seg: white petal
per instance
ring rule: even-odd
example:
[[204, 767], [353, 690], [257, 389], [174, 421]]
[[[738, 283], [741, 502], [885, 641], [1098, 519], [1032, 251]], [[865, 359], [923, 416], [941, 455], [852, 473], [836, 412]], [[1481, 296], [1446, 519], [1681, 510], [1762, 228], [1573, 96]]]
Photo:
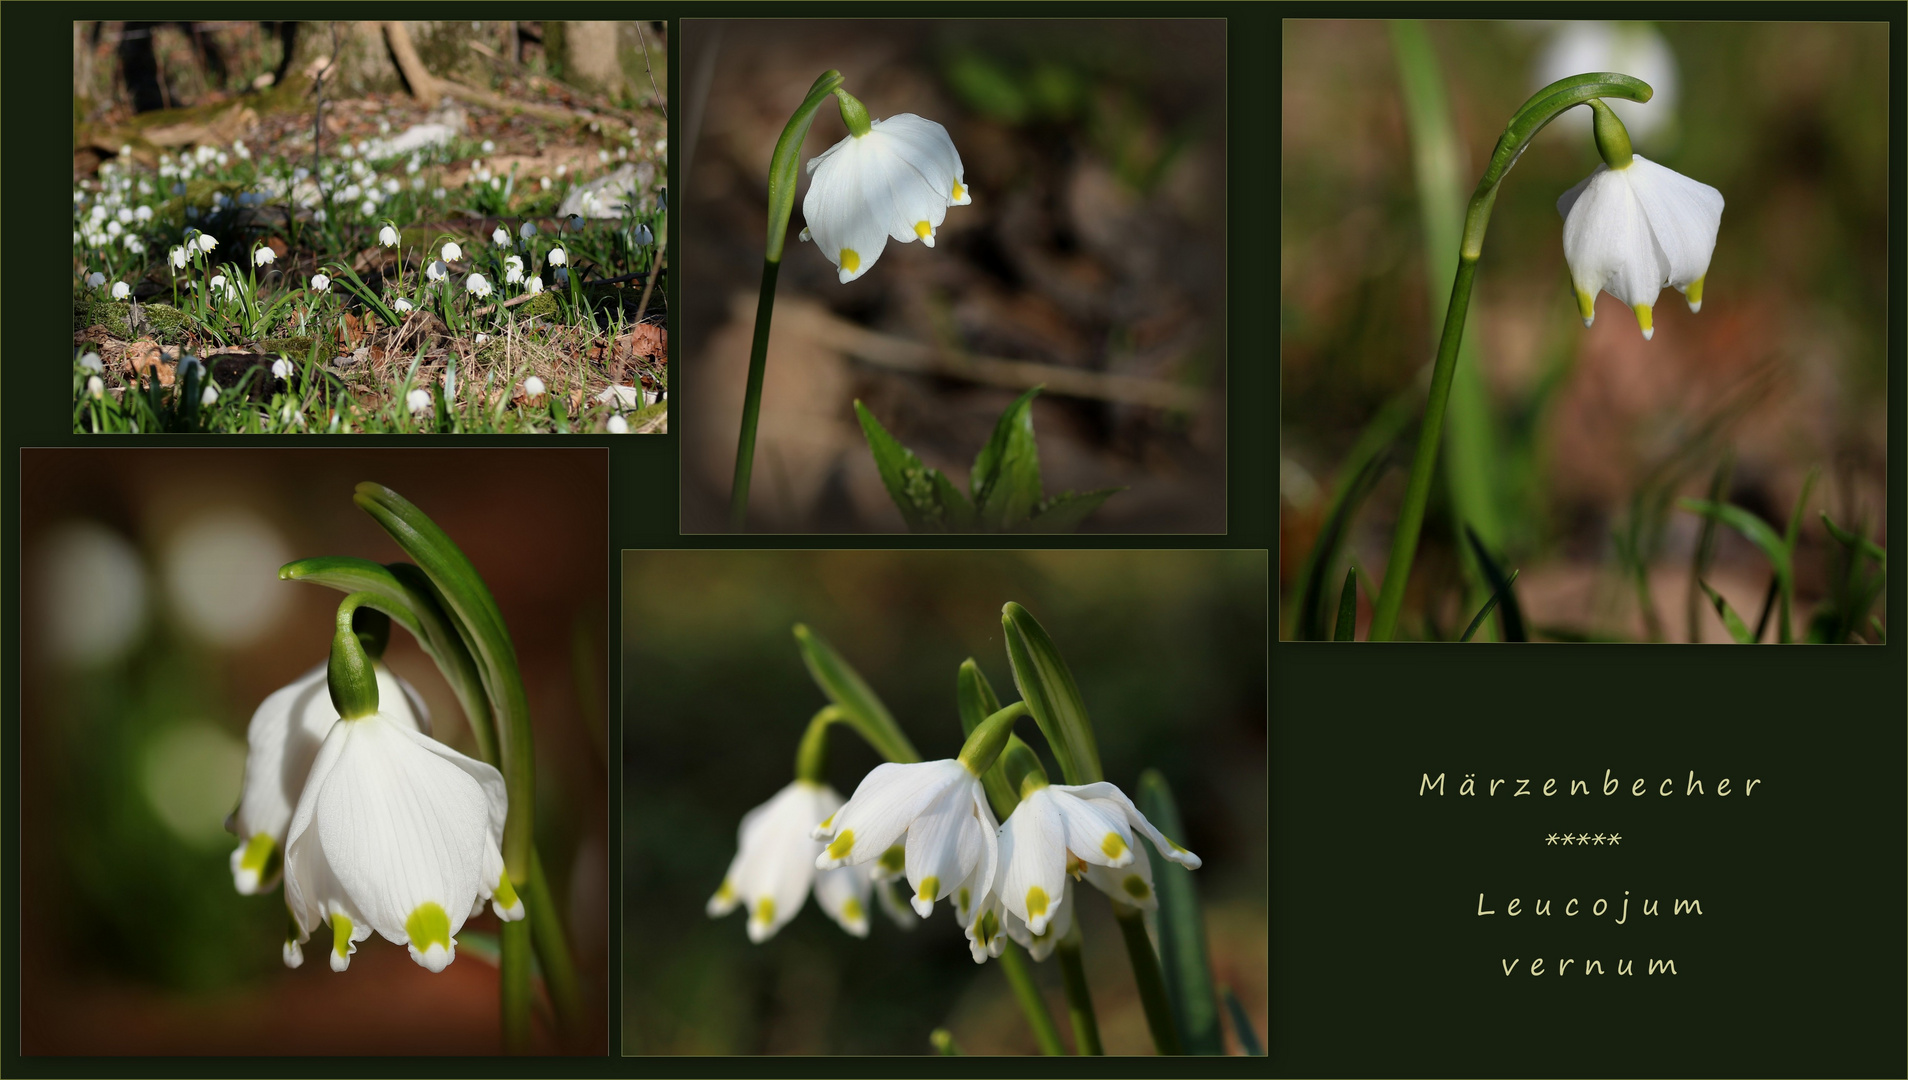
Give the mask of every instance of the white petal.
[[847, 866], [825, 871], [815, 871], [814, 894], [817, 902], [824, 912], [847, 932], [858, 937], [868, 937], [870, 928], [868, 904], [875, 885], [869, 870], [873, 864], [851, 867]]
[[828, 822], [828, 828], [816, 830], [815, 838], [832, 841], [816, 860], [817, 869], [830, 869], [843, 864], [858, 864], [880, 857], [903, 836], [914, 819], [949, 786], [973, 778], [964, 765], [952, 758], [920, 763], [883, 763], [864, 777], [847, 803]]
[[1003, 875], [998, 890], [1005, 910], [1026, 922], [1034, 935], [1043, 934], [1063, 894], [1066, 877], [1065, 825], [1048, 788], [1043, 788], [1024, 798], [1000, 829], [999, 852]]
[[895, 150], [921, 177], [946, 206], [965, 205], [972, 200], [965, 189], [963, 165], [956, 149], [944, 126], [913, 114], [901, 114], [871, 124], [871, 134], [877, 133], [889, 140]]
[[1088, 863], [1084, 880], [1120, 903], [1146, 910], [1155, 910], [1159, 904], [1154, 890], [1151, 859], [1143, 853], [1136, 853], [1136, 857], [1131, 864], [1120, 869]]
[[1628, 170], [1631, 186], [1644, 211], [1654, 238], [1668, 261], [1667, 284], [1682, 288], [1705, 276], [1714, 250], [1724, 207], [1724, 196], [1716, 189], [1638, 156]]
[[802, 209], [811, 239], [838, 270], [839, 280], [844, 284], [866, 273], [880, 256], [889, 237], [888, 219], [872, 214], [866, 204], [864, 171], [880, 168], [872, 148], [861, 145], [838, 145], [818, 160]]
[[1122, 868], [1134, 861], [1131, 832], [1122, 809], [1106, 800], [1090, 801], [1077, 795], [1073, 789], [1062, 786], [1050, 788], [1053, 803], [1065, 823], [1067, 851], [1086, 863]]
[[929, 917], [934, 903], [950, 894], [959, 883], [968, 877], [981, 858], [981, 824], [976, 816], [973, 791], [980, 785], [975, 777], [967, 784], [950, 784], [911, 824], [907, 833], [905, 866], [914, 909], [921, 918]]
[[1118, 811], [1123, 815], [1130, 826], [1147, 837], [1163, 857], [1191, 869], [1198, 869], [1203, 863], [1199, 857], [1169, 840], [1139, 812], [1130, 799], [1115, 785], [1108, 782], [1096, 783], [1059, 789]]
[[[713, 916], [740, 905], [746, 907], [748, 936], [757, 943], [767, 940], [802, 909], [816, 874], [815, 861], [824, 845], [808, 836], [816, 820], [834, 813], [842, 803], [839, 796], [826, 786], [797, 780], [782, 789], [774, 797], [746, 815], [738, 832], [738, 852], [709, 910]], [[722, 912], [717, 911], [717, 900], [725, 900], [725, 892], [730, 898]]]
[[1564, 229], [1564, 252], [1579, 296], [1593, 296], [1605, 289], [1628, 306], [1652, 305], [1668, 279], [1669, 263], [1656, 243], [1641, 205], [1625, 173], [1600, 166], [1569, 210]]
[[1061, 899], [1047, 921], [1043, 932], [1034, 933], [1027, 924], [1011, 912], [1006, 913], [1004, 923], [1006, 934], [1027, 949], [1034, 961], [1042, 961], [1051, 955], [1059, 940], [1065, 936], [1072, 924], [1074, 890], [1073, 881], [1069, 880], [1064, 883]]

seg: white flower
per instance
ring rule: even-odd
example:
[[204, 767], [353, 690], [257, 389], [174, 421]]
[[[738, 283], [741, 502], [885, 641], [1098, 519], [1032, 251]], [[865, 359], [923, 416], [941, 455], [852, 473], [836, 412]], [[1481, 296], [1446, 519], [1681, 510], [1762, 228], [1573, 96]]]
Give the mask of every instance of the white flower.
[[548, 190], [552, 185], [551, 177], [544, 176], [539, 179], [539, 185], [542, 190]]
[[313, 290], [321, 292], [328, 291], [331, 280], [327, 275], [320, 273], [313, 276], [310, 280], [310, 285]]
[[103, 372], [103, 362], [98, 352], [87, 352], [80, 357], [78, 363], [81, 368], [95, 372]]
[[461, 247], [454, 241], [445, 243], [441, 249], [441, 258], [445, 263], [456, 261], [462, 257]]
[[646, 246], [653, 241], [653, 233], [647, 223], [637, 225], [633, 233], [634, 242], [638, 246]]
[[407, 300], [402, 298], [398, 298], [393, 303], [392, 307], [395, 312], [407, 312], [411, 310], [413, 305]]
[[626, 419], [620, 414], [613, 414], [606, 423], [606, 431], [611, 434], [628, 434], [628, 425]]
[[428, 390], [421, 388], [410, 390], [407, 396], [407, 405], [410, 411], [415, 414], [431, 411], [433, 404], [432, 396]]
[[441, 260], [436, 260], [431, 263], [426, 271], [428, 279], [432, 281], [441, 281], [448, 277], [449, 270], [445, 262]]
[[197, 238], [197, 247], [201, 252], [210, 253], [217, 245], [217, 240], [208, 234], [200, 233]]
[[381, 228], [378, 239], [380, 244], [384, 246], [395, 247], [399, 245], [399, 234], [393, 226], [387, 224]]
[[506, 284], [514, 284], [521, 283], [523, 279], [523, 262], [521, 256], [511, 255], [505, 259], [505, 275], [504, 280]]
[[869, 934], [868, 902], [872, 888], [872, 865], [818, 870], [814, 862], [824, 846], [809, 836], [816, 822], [837, 812], [844, 800], [827, 784], [797, 780], [745, 815], [738, 830], [738, 850], [706, 910], [711, 917], [721, 917], [741, 906], [748, 912], [747, 932], [751, 942], [762, 943], [798, 914], [812, 889], [824, 911], [846, 931], [861, 938]]
[[[227, 826], [241, 841], [229, 858], [235, 886], [240, 894], [251, 895], [271, 889], [278, 877], [286, 833], [322, 742], [339, 715], [328, 693], [327, 664], [322, 662], [290, 684], [270, 694], [254, 712], [247, 732], [248, 752], [239, 804]], [[379, 663], [374, 666], [382, 704], [391, 720], [427, 734], [430, 729], [428, 711], [414, 689]], [[208, 406], [217, 400], [217, 389], [207, 386]]]
[[254, 266], [263, 266], [273, 263], [276, 257], [273, 249], [262, 245], [254, 251]]
[[526, 397], [533, 400], [542, 396], [547, 391], [544, 383], [538, 376], [532, 375], [525, 379], [522, 385], [523, 392]]
[[86, 282], [88, 287], [97, 288], [103, 286], [106, 281], [106, 276], [101, 272], [93, 272], [88, 275]]
[[129, 295], [131, 290], [129, 285], [122, 281], [114, 283], [112, 287], [111, 294], [115, 300], [124, 299]]
[[176, 246], [171, 249], [170, 256], [171, 263], [175, 269], [183, 269], [186, 265], [189, 256], [186, 248], [182, 246]]
[[488, 335], [483, 333], [477, 333], [474, 339], [476, 345], [481, 346], [485, 344], [489, 339]]
[[313, 215], [314, 221], [320, 224], [325, 223], [328, 219], [328, 212], [324, 209], [320, 208], [315, 211]]
[[530, 294], [536, 294], [541, 292], [544, 287], [540, 276], [534, 276], [529, 278], [526, 284], [526, 291]]
[[1645, 340], [1653, 337], [1652, 307], [1665, 284], [1684, 292], [1692, 311], [1700, 311], [1703, 283], [1716, 242], [1725, 199], [1718, 190], [1636, 155], [1622, 170], [1601, 165], [1585, 180], [1566, 192], [1556, 204], [1564, 220], [1564, 249], [1585, 326], [1592, 324], [1596, 294], [1606, 290], [1634, 310]]
[[[537, 229], [533, 222], [527, 220], [520, 226], [519, 235], [521, 239], [527, 241], [537, 234]], [[544, 186], [548, 186], [546, 179]]]
[[492, 290], [490, 283], [480, 274], [473, 273], [467, 277], [465, 285], [467, 291], [480, 297], [488, 296]]
[[300, 943], [325, 922], [333, 927], [332, 969], [344, 971], [357, 944], [375, 931], [393, 943], [408, 945], [411, 957], [426, 969], [439, 973], [455, 959], [456, 935], [487, 898], [501, 920], [522, 919], [524, 910], [505, 873], [500, 846], [507, 805], [506, 786], [497, 770], [415, 731], [378, 711], [365, 717], [338, 719], [323, 740], [288, 829], [285, 851], [286, 904], [299, 926]]
[[229, 294], [228, 281], [224, 275], [220, 274], [212, 277], [208, 284], [208, 289], [210, 293], [220, 294], [224, 295]]
[[201, 406], [208, 407], [215, 405], [219, 398], [219, 389], [214, 385], [207, 385], [204, 390], [201, 396]]
[[993, 879], [997, 862], [996, 822], [977, 775], [958, 759], [915, 763], [883, 763], [867, 774], [842, 809], [815, 829], [814, 838], [829, 842], [815, 862], [820, 870], [875, 860], [905, 836], [905, 871], [911, 890], [911, 903], [920, 917], [927, 918], [934, 903], [964, 886], [974, 895], [984, 895]]
[[566, 265], [567, 259], [567, 254], [564, 248], [560, 247], [556, 247], [551, 250], [548, 257], [548, 262], [554, 266], [562, 266]]
[[919, 239], [930, 248], [949, 207], [971, 203], [960, 157], [943, 126], [909, 113], [873, 122], [866, 136], [850, 135], [807, 163], [812, 180], [802, 206], [806, 225], [800, 237], [812, 241], [838, 270], [841, 283], [852, 281], [872, 267], [890, 238], [903, 243]]
[[482, 152], [488, 154], [494, 151], [495, 147], [494, 141], [486, 138], [481, 145]]
[[273, 362], [270, 369], [273, 376], [278, 379], [289, 380], [294, 372], [294, 366], [286, 359], [281, 357]]
[[98, 375], [88, 377], [86, 384], [88, 394], [95, 399], [103, 398], [105, 387], [102, 379]]
[[1062, 899], [1071, 863], [1121, 869], [1147, 857], [1134, 849], [1134, 831], [1144, 834], [1163, 857], [1193, 869], [1202, 865], [1198, 857], [1168, 841], [1114, 784], [1103, 782], [1079, 786], [1048, 785], [1025, 796], [998, 832], [1001, 877], [996, 892], [1007, 913], [1024, 921], [1033, 936], [1045, 935]]
[[373, 199], [368, 198], [360, 204], [359, 209], [362, 217], [370, 217], [375, 214], [377, 207], [377, 202]]
[[510, 233], [500, 224], [494, 231], [492, 235], [492, 240], [494, 245], [500, 247], [509, 247], [511, 244]]

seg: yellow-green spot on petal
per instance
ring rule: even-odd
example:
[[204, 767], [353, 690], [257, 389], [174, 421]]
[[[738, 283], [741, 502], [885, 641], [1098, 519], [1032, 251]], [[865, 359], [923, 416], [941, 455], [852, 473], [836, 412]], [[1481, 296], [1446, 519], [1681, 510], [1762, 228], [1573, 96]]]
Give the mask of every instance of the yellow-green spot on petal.
[[516, 907], [518, 903], [518, 896], [506, 872], [501, 874], [494, 892], [494, 898], [502, 908], [507, 910]]
[[1130, 874], [1121, 883], [1123, 891], [1138, 900], [1145, 901], [1149, 896], [1151, 891], [1146, 881], [1139, 874]]
[[933, 901], [938, 894], [939, 881], [938, 876], [930, 875], [921, 882], [917, 896], [924, 900]]
[[853, 830], [846, 830], [827, 846], [827, 853], [831, 859], [846, 859], [853, 850], [855, 839]]
[[1109, 832], [1104, 836], [1101, 846], [1103, 853], [1110, 859], [1117, 859], [1127, 851], [1127, 846], [1122, 838], [1117, 833]]
[[979, 926], [979, 936], [982, 944], [989, 944], [998, 935], [1000, 927], [997, 915], [990, 911], [981, 918]]
[[851, 273], [857, 272], [861, 264], [860, 256], [853, 249], [843, 248], [840, 252], [840, 264], [841, 268]]
[[830, 831], [833, 827], [833, 822], [835, 818], [836, 814], [832, 814], [817, 827], [821, 830]]
[[1703, 293], [1704, 278], [1700, 277], [1688, 285], [1685, 291], [1686, 299], [1693, 313], [1700, 311]]
[[955, 182], [952, 187], [952, 198], [957, 201], [963, 198], [965, 193], [965, 189], [961, 183]]
[[240, 861], [241, 868], [258, 876], [261, 880], [265, 878], [270, 867], [274, 866], [277, 845], [268, 833], [258, 833], [253, 836], [248, 843]]
[[1029, 887], [1026, 898], [1026, 906], [1030, 918], [1039, 917], [1046, 913], [1049, 903], [1049, 898], [1042, 888], [1038, 886]]
[[898, 844], [885, 851], [879, 860], [880, 867], [886, 874], [897, 874], [903, 871], [905, 864], [905, 848]]
[[1650, 305], [1639, 304], [1633, 308], [1640, 328], [1645, 339], [1649, 340], [1653, 335], [1652, 309]]
[[1580, 289], [1575, 292], [1580, 315], [1587, 327], [1594, 321], [1595, 293], [1584, 291]]
[[428, 901], [415, 908], [406, 921], [406, 931], [409, 937], [411, 946], [420, 952], [427, 952], [432, 945], [438, 945], [448, 950], [450, 946], [450, 921], [444, 907], [433, 901]]
[[842, 905], [842, 917], [844, 921], [851, 923], [861, 922], [864, 917], [864, 911], [861, 903], [856, 897], [848, 897]]
[[352, 920], [342, 913], [335, 913], [330, 917], [334, 933], [334, 952], [340, 957], [345, 957], [349, 955], [353, 928]]
[[970, 892], [967, 888], [963, 887], [958, 890], [957, 900], [961, 909], [966, 910], [970, 903]]
[[1172, 848], [1174, 851], [1182, 853], [1188, 853], [1186, 849], [1169, 838], [1167, 840], [1168, 846]]
[[923, 220], [915, 223], [914, 230], [918, 238], [925, 239], [932, 235], [932, 229], [928, 221]]
[[726, 879], [720, 884], [716, 894], [716, 899], [720, 902], [725, 904], [734, 901], [736, 895], [732, 882]]
[[764, 897], [757, 901], [755, 909], [755, 915], [756, 921], [764, 925], [772, 924], [775, 916], [776, 906], [772, 898]]

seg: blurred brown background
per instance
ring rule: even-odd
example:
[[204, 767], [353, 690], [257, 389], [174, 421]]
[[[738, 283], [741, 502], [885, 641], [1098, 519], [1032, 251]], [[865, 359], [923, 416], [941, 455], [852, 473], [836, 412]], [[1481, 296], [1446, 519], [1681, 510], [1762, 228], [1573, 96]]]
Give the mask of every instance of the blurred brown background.
[[[437, 976], [417, 966], [403, 949], [374, 936], [340, 975], [319, 959], [289, 971], [279, 959], [286, 921], [281, 892], [243, 898], [233, 890], [223, 820], [237, 802], [248, 721], [258, 702], [326, 657], [339, 592], [275, 579], [277, 566], [296, 558], [340, 554], [396, 562], [403, 552], [350, 498], [357, 482], [375, 479], [411, 500], [455, 540], [495, 594], [519, 654], [536, 735], [539, 847], [569, 927], [592, 1020], [589, 1052], [606, 1053], [607, 890], [606, 785], [607, 454], [600, 450], [140, 450], [25, 450], [22, 471], [21, 974], [21, 1051], [26, 1054], [490, 1054], [500, 1049], [497, 972], [463, 938], [497, 931], [490, 912], [467, 923], [456, 963]], [[470, 755], [476, 752], [458, 704], [432, 663], [399, 627], [386, 660], [425, 697], [439, 739]], [[561, 1050], [539, 1020], [539, 1049]]]
[[[1712, 609], [1691, 600], [1691, 567], [1702, 519], [1674, 507], [1677, 496], [1702, 497], [1725, 466], [1723, 497], [1783, 529], [1810, 469], [1821, 469], [1796, 552], [1797, 635], [1835, 590], [1835, 547], [1816, 516], [1819, 510], [1885, 544], [1888, 143], [1887, 26], [1875, 23], [1559, 23], [1478, 21], [1422, 24], [1453, 132], [1458, 215], [1508, 118], [1540, 85], [1576, 71], [1619, 70], [1652, 80], [1657, 97], [1625, 111], [1637, 153], [1720, 190], [1727, 201], [1699, 315], [1669, 288], [1657, 300], [1654, 340], [1643, 341], [1633, 315], [1605, 294], [1593, 329], [1584, 329], [1574, 309], [1555, 200], [1599, 164], [1587, 127], [1568, 114], [1539, 134], [1499, 190], [1465, 332], [1475, 349], [1479, 409], [1469, 430], [1483, 448], [1477, 468], [1455, 473], [1443, 458], [1401, 625], [1409, 636], [1455, 636], [1475, 609], [1451, 508], [1455, 482], [1496, 522], [1491, 530], [1538, 638], [1728, 640]], [[1354, 443], [1392, 399], [1410, 393], [1409, 421], [1348, 535], [1348, 558], [1378, 586], [1423, 407], [1424, 383], [1446, 306], [1428, 285], [1428, 265], [1455, 266], [1455, 251], [1428, 252], [1416, 129], [1394, 26], [1377, 21], [1286, 21], [1283, 44], [1281, 319], [1281, 585], [1288, 605]], [[1766, 559], [1734, 530], [1720, 529], [1709, 580], [1753, 626], [1771, 576]], [[1464, 437], [1455, 397], [1444, 440]], [[1329, 579], [1334, 608], [1346, 562]], [[1289, 605], [1284, 634], [1297, 636]]]
[[[924, 345], [946, 372], [969, 355], [1144, 378], [1176, 403], [1169, 409], [1045, 393], [1033, 412], [1048, 493], [1127, 485], [1085, 523], [1090, 532], [1214, 532], [1224, 530], [1224, 23], [1218, 20], [944, 21], [800, 20], [685, 20], [683, 31], [681, 372], [685, 418], [683, 513], [686, 531], [724, 529], [765, 238], [767, 172], [777, 138], [817, 75], [834, 67], [875, 119], [911, 112], [945, 125], [961, 155], [974, 202], [950, 209], [935, 248], [889, 242], [874, 270], [845, 287], [823, 255], [798, 239], [808, 178], [799, 180], [778, 287], [754, 474], [750, 528], [783, 531], [903, 531], [904, 523], [882, 487], [851, 406], [859, 397], [897, 439], [965, 488], [968, 470], [1002, 410], [1028, 385], [986, 385], [962, 376], [900, 372], [892, 365]], [[847, 135], [833, 103], [822, 106], [801, 151], [802, 165]]]

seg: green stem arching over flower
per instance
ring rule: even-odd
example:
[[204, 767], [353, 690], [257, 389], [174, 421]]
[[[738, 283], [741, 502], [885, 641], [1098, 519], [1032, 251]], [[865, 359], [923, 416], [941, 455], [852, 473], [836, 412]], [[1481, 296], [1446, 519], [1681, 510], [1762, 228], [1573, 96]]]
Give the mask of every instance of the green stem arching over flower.
[[1606, 72], [1579, 75], [1557, 81], [1538, 91], [1514, 114], [1498, 142], [1467, 207], [1456, 274], [1437, 353], [1425, 414], [1404, 500], [1394, 531], [1389, 559], [1368, 636], [1371, 641], [1387, 641], [1394, 635], [1407, 581], [1415, 555], [1437, 459], [1444, 416], [1478, 261], [1499, 185], [1539, 131], [1566, 110], [1604, 97], [1620, 97], [1647, 103], [1653, 92], [1646, 83], [1627, 75]]

